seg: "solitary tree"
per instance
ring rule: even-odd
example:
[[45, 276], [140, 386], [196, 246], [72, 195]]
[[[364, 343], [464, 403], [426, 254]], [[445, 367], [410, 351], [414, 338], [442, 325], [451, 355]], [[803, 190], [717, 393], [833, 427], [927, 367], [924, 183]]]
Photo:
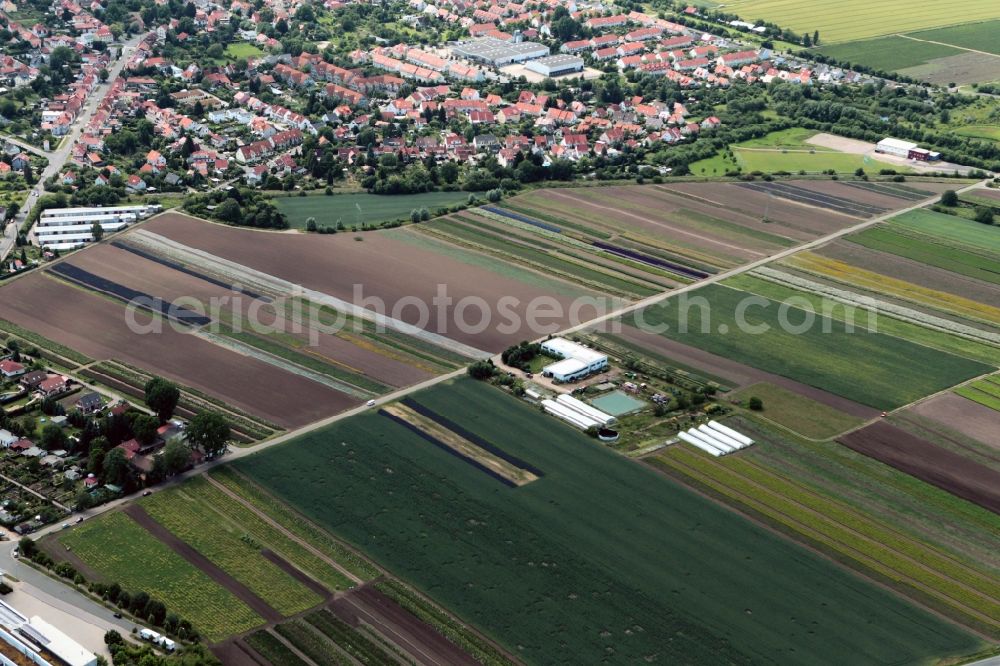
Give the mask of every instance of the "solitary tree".
[[752, 410], [759, 411], [763, 410], [763, 401], [758, 397], [754, 396], [749, 399], [748, 403], [748, 407]]
[[952, 190], [946, 190], [941, 197], [940, 203], [945, 206], [950, 207], [954, 207], [958, 205], [959, 200], [956, 191]]
[[104, 235], [104, 230], [102, 226], [99, 222], [93, 222], [91, 229], [91, 233], [93, 237], [94, 241], [101, 241]]
[[154, 377], [148, 381], [145, 387], [145, 403], [154, 411], [163, 423], [172, 416], [180, 397], [180, 391], [176, 385], [160, 377]]
[[200, 450], [208, 457], [213, 457], [223, 452], [230, 437], [230, 428], [224, 417], [216, 412], [206, 411], [198, 413], [190, 422], [187, 429], [187, 440], [191, 446]]
[[989, 225], [992, 225], [994, 221], [994, 215], [991, 208], [984, 206], [979, 206], [975, 208], [974, 215], [974, 219], [978, 222]]

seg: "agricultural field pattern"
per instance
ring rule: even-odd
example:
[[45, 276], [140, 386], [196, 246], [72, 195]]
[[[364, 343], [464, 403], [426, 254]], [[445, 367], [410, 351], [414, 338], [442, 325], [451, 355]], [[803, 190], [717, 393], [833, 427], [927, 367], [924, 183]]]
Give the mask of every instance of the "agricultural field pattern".
[[[36, 546], [47, 560], [121, 601], [141, 591], [183, 620], [221, 663], [308, 666], [349, 663], [489, 664], [610, 663], [951, 663], [995, 652], [1000, 621], [1000, 232], [936, 205], [948, 188], [970, 206], [1000, 204], [982, 182], [915, 177], [878, 180], [795, 178], [536, 189], [396, 228], [321, 235], [249, 231], [170, 211], [0, 287], [2, 335], [44, 348], [47, 359], [94, 385], [141, 403], [148, 380], [163, 376], [179, 385], [178, 418], [216, 410], [230, 429], [230, 452], [151, 493], [116, 503], [79, 524], [41, 534]], [[569, 384], [592, 408], [624, 401], [617, 424], [629, 441], [610, 446], [538, 408], [561, 387], [503, 367], [501, 352], [539, 335], [528, 326], [470, 331], [376, 307], [359, 293], [385, 301], [433, 298], [436, 286], [492, 304], [513, 295], [521, 305], [540, 297], [567, 306], [582, 297], [609, 299], [616, 310], [557, 320], [554, 328], [615, 360], [597, 379]], [[692, 446], [676, 434], [712, 419], [752, 440], [753, 446], [721, 457]], [[695, 404], [654, 407], [645, 380], [699, 397]], [[755, 147], [801, 145], [806, 133], [790, 130]], [[500, 368], [488, 382], [464, 376], [487, 359]], [[275, 326], [263, 333], [243, 324], [262, 311]], [[135, 331], [136, 324], [165, 324], [155, 336]]]

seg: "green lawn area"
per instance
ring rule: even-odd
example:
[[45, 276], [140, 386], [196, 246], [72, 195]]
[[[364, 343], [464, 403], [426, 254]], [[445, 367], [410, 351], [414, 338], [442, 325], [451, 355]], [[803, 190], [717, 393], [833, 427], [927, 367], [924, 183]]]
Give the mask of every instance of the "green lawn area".
[[759, 415], [804, 437], [811, 439], [829, 439], [861, 424], [863, 420], [773, 384], [764, 382], [747, 387], [732, 396], [745, 401], [751, 397], [759, 397], [763, 402], [764, 408]]
[[259, 48], [252, 44], [244, 42], [230, 44], [226, 47], [225, 52], [228, 58], [232, 60], [244, 60], [250, 58], [255, 58], [263, 55], [265, 53]]
[[371, 224], [404, 219], [408, 221], [412, 210], [426, 207], [433, 217], [439, 208], [465, 203], [469, 197], [467, 192], [431, 192], [406, 195], [375, 195], [367, 193], [354, 193], [328, 196], [320, 195], [301, 197], [275, 197], [272, 202], [287, 216], [290, 227], [298, 229], [305, 229], [308, 217], [315, 217], [318, 226], [335, 226], [339, 221], [349, 228], [353, 225]]
[[1000, 126], [996, 125], [968, 125], [955, 128], [954, 130], [955, 134], [968, 137], [1000, 141]]
[[770, 151], [743, 150], [736, 148], [735, 152], [737, 161], [745, 172], [759, 171], [772, 174], [776, 171], [818, 173], [831, 169], [839, 173], [854, 173], [859, 167], [868, 171], [876, 171], [882, 168], [890, 168], [902, 173], [910, 172], [909, 168], [875, 160], [862, 155], [825, 151], [818, 151], [814, 153], [799, 151], [780, 152]]
[[[861, 323], [850, 333], [844, 323], [739, 290], [719, 285], [709, 285], [694, 292], [691, 296], [705, 298], [709, 307], [679, 307], [677, 298], [648, 308], [630, 317], [632, 323], [668, 328], [662, 335], [716, 354], [826, 390], [878, 409], [892, 409], [989, 371], [990, 366], [880, 333], [868, 331]], [[785, 311], [786, 327], [781, 324], [781, 311]]]
[[789, 128], [730, 146], [736, 159], [730, 159], [722, 152], [711, 157], [691, 164], [689, 168], [694, 175], [719, 176], [739, 168], [744, 172], [760, 171], [766, 173], [773, 173], [779, 171], [817, 173], [832, 169], [839, 173], [854, 173], [859, 167], [873, 172], [881, 168], [892, 168], [902, 173], [910, 172], [907, 167], [876, 161], [861, 155], [842, 153], [826, 147], [810, 145], [806, 141], [818, 132], [802, 128]]
[[417, 393], [416, 402], [543, 471], [544, 477], [512, 490], [375, 411], [358, 415], [234, 463], [237, 468], [310, 518], [344, 538], [512, 651], [526, 663], [639, 663], [654, 659], [663, 663], [854, 663], [861, 654], [870, 663], [911, 663], [978, 650], [979, 639], [725, 509], [487, 385], [463, 378]]
[[262, 619], [243, 603], [148, 532], [123, 513], [113, 512], [93, 519], [70, 531], [59, 535], [58, 542], [71, 549], [74, 554], [108, 582], [118, 582], [129, 593], [144, 591], [166, 603], [168, 610], [189, 621], [209, 640], [216, 641], [233, 634], [245, 632], [263, 623]]

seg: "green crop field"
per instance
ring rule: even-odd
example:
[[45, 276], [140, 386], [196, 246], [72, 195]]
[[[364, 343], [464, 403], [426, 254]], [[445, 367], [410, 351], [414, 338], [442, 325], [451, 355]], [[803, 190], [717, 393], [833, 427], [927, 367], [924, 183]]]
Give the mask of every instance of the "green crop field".
[[[958, 336], [949, 332], [928, 328], [919, 324], [894, 318], [885, 313], [873, 313], [871, 321], [880, 333], [910, 341], [931, 348], [991, 365], [997, 365], [999, 351], [995, 346]], [[777, 301], [794, 298], [800, 302], [804, 299], [809, 302], [814, 310], [841, 321], [854, 317], [863, 325], [867, 323], [867, 319], [863, 313], [844, 306], [830, 307], [833, 303], [823, 295], [779, 284], [744, 274], [726, 280], [724, 284]], [[896, 295], [879, 292], [889, 296]]]
[[886, 71], [896, 71], [907, 68], [923, 65], [934, 59], [958, 55], [963, 52], [959, 49], [944, 45], [918, 41], [901, 36], [884, 36], [879, 38], [821, 46], [817, 51], [831, 58]]
[[219, 640], [233, 634], [244, 632], [263, 623], [263, 619], [235, 597], [146, 531], [123, 513], [115, 512], [95, 518], [68, 532], [59, 535], [58, 542], [67, 547], [90, 568], [109, 582], [118, 582], [128, 592], [144, 591], [166, 603], [168, 611], [188, 620], [209, 640]]
[[949, 0], [915, 3], [910, 0], [882, 0], [878, 3], [867, 0], [842, 0], [838, 2], [823, 0], [731, 0], [725, 4], [725, 11], [738, 14], [748, 21], [763, 19], [803, 34], [819, 30], [822, 43], [856, 40], [883, 35], [925, 30], [962, 23], [1000, 18], [1000, 8], [994, 0]]
[[[956, 561], [951, 553], [929, 545], [924, 539], [906, 534], [893, 525], [871, 516], [869, 510], [856, 508], [829, 493], [816, 490], [745, 455], [715, 460], [690, 446], [678, 445], [667, 448], [651, 460], [653, 464], [678, 474], [696, 486], [705, 489], [746, 512], [841, 559], [846, 557], [851, 565], [900, 590], [922, 599], [959, 621], [993, 635], [1000, 635], [1000, 577], [979, 567]], [[771, 441], [765, 440], [756, 447], [768, 447]]]
[[811, 439], [829, 439], [861, 425], [864, 421], [811, 399], [770, 383], [757, 383], [734, 394], [733, 398], [745, 400], [755, 396], [763, 401], [764, 409], [760, 412], [761, 416], [798, 434]]
[[912, 37], [924, 40], [952, 45], [958, 47], [1000, 55], [1000, 43], [997, 38], [1000, 33], [1000, 20], [994, 20], [975, 23], [969, 23], [926, 31], [911, 33]]
[[957, 217], [923, 209], [908, 212], [890, 219], [888, 224], [919, 232], [932, 237], [954, 242], [1000, 256], [1000, 226], [982, 224]]
[[954, 129], [955, 134], [972, 138], [986, 139], [996, 141], [1000, 141], [1000, 126], [996, 125], [968, 125], [958, 127]]
[[[691, 307], [682, 308], [676, 299], [652, 306], [632, 316], [632, 323], [642, 327], [667, 325], [665, 336], [725, 357], [817, 387], [879, 409], [892, 409], [989, 371], [991, 366], [934, 350], [888, 335], [870, 332], [860, 325], [851, 334], [841, 322], [738, 290], [718, 285], [708, 285], [690, 295], [694, 300]], [[787, 326], [781, 326], [781, 312], [785, 312]], [[698, 307], [698, 302], [707, 302], [708, 308]], [[682, 314], [686, 322], [687, 333], [682, 326]], [[921, 364], [913, 364], [913, 358], [921, 358]], [[742, 313], [738, 308], [747, 305]]]
[[[290, 522], [272, 519], [273, 523], [265, 522], [253, 510], [202, 478], [193, 478], [176, 490], [167, 492], [178, 494], [169, 501], [176, 504], [193, 503], [198, 512], [209, 515], [218, 514], [211, 517], [218, 522], [218, 531], [228, 532], [250, 542], [245, 544], [257, 550], [265, 546], [332, 590], [341, 590], [353, 587], [352, 581], [301, 544], [304, 540], [292, 539], [283, 530], [289, 530]], [[256, 561], [255, 556], [246, 559]]]
[[340, 194], [331, 196], [319, 195], [300, 197], [276, 197], [272, 200], [279, 210], [286, 215], [290, 226], [297, 229], [305, 229], [309, 217], [315, 217], [318, 226], [334, 226], [340, 221], [347, 227], [404, 219], [409, 220], [411, 212], [415, 209], [427, 208], [433, 216], [439, 208], [466, 203], [469, 194], [462, 192], [431, 192], [426, 193], [403, 195], [375, 195], [367, 193]]
[[211, 505], [196, 497], [203, 480], [196, 480], [190, 495], [184, 487], [157, 493], [141, 502], [146, 511], [158, 522], [194, 548], [235, 579], [245, 585], [283, 615], [292, 615], [319, 604], [321, 598], [260, 554], [262, 546], [251, 538], [247, 538], [242, 526], [226, 522], [212, 510]]
[[543, 478], [512, 490], [376, 412], [364, 413], [237, 462], [235, 466], [315, 521], [343, 537], [506, 646], [527, 663], [637, 663], [644, 660], [683, 663], [852, 663], [862, 654], [872, 663], [916, 662], [978, 650], [980, 640], [643, 467], [604, 448], [577, 432], [484, 384], [463, 378], [416, 394], [415, 400], [544, 471]]
[[[856, 235], [848, 237], [849, 241], [873, 249], [908, 258], [918, 262], [995, 284], [1000, 284], [1000, 256], [960, 245], [943, 234], [940, 239], [918, 232], [901, 224], [890, 224], [874, 227]], [[955, 217], [942, 215], [948, 222], [952, 220], [973, 230], [979, 227], [984, 234], [992, 233], [992, 229], [974, 222]]]

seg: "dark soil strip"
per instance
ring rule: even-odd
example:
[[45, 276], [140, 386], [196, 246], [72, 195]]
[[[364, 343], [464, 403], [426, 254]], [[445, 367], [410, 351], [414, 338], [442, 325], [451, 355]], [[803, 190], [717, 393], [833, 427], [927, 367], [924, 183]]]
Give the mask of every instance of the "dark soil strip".
[[257, 666], [271, 666], [270, 662], [259, 655], [241, 639], [235, 639], [213, 646], [210, 651], [215, 655], [224, 666], [247, 666], [253, 664]]
[[523, 460], [506, 452], [490, 442], [464, 428], [458, 424], [436, 413], [412, 399], [408, 397], [400, 401], [414, 411], [462, 437], [483, 449], [521, 469], [528, 471], [539, 477], [544, 476], [544, 472]]
[[385, 638], [416, 659], [420, 664], [437, 666], [448, 665], [475, 666], [478, 662], [461, 650], [430, 626], [370, 585], [365, 585], [331, 603], [329, 608], [342, 620], [355, 627], [361, 622], [369, 625]]
[[167, 317], [184, 324], [195, 326], [202, 326], [211, 323], [211, 319], [182, 306], [177, 306], [158, 297], [154, 297], [99, 276], [64, 261], [48, 269], [50, 272], [81, 286], [116, 298], [126, 303]]
[[280, 622], [284, 617], [255, 593], [220, 568], [187, 543], [177, 537], [154, 519], [139, 505], [131, 504], [123, 511], [133, 520], [187, 561], [205, 573], [211, 579], [235, 596], [268, 622]]
[[498, 474], [478, 461], [462, 454], [405, 420], [380, 409], [378, 414], [389, 419], [405, 428], [449, 454], [469, 464], [494, 479], [511, 488], [517, 487], [516, 483]]
[[749, 183], [739, 183], [741, 187], [776, 196], [781, 198], [811, 206], [831, 210], [852, 216], [869, 217], [886, 210], [878, 207], [852, 203], [848, 200], [823, 194], [802, 188], [789, 187], [785, 188], [775, 187], [773, 182], [769, 184]]
[[310, 577], [283, 558], [279, 555], [268, 549], [262, 549], [261, 554], [264, 558], [269, 560], [323, 599], [328, 600], [332, 598], [333, 594], [321, 584]]
[[260, 300], [264, 302], [272, 302], [272, 298], [211, 277], [180, 264], [136, 248], [121, 241], [112, 241], [111, 246], [124, 250], [148, 260], [167, 267], [179, 272], [192, 276], [219, 287], [243, 294], [255, 300]]
[[858, 452], [880, 461], [950, 493], [1000, 515], [1000, 473], [885, 422], [879, 422], [840, 438], [839, 442]]

